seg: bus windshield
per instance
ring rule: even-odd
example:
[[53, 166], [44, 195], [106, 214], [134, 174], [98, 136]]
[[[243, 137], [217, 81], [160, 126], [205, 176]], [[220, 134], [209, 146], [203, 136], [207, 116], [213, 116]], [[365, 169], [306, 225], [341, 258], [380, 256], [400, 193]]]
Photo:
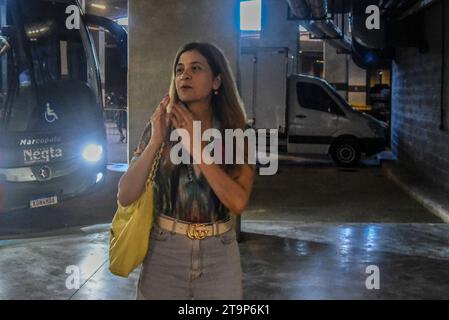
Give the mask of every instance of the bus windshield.
[[66, 20], [71, 15], [65, 12], [68, 5], [73, 5], [76, 1], [18, 0], [0, 0], [0, 23], [3, 30], [7, 28], [8, 32], [0, 36], [1, 53], [0, 60], [0, 131], [27, 132], [48, 132], [58, 130], [78, 129], [85, 128], [88, 123], [99, 120], [101, 100], [98, 70], [93, 48], [86, 29], [81, 18], [79, 28], [67, 29]]

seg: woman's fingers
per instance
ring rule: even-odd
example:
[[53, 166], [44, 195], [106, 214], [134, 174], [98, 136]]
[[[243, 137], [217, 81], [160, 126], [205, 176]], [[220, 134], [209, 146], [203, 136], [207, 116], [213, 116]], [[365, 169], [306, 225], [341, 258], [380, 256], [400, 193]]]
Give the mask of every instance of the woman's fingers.
[[172, 119], [174, 119], [177, 125], [177, 127], [181, 127], [185, 126], [185, 121], [182, 116], [179, 112], [180, 111], [174, 108], [172, 111], [171, 116], [172, 114]]
[[172, 113], [170, 119], [172, 122], [173, 126], [177, 129], [178, 129], [180, 124], [178, 119], [177, 119], [176, 115]]
[[166, 111], [166, 109], [170, 100], [168, 95], [161, 100], [161, 101], [155, 110], [151, 118], [153, 119], [160, 118]]
[[177, 110], [176, 104], [172, 110], [172, 113], [174, 117], [176, 117], [177, 120], [180, 120], [181, 118], [181, 116], [178, 109]]
[[170, 98], [169, 95], [166, 95], [163, 100], [162, 103], [163, 103], [163, 107], [164, 109], [168, 106], [170, 102]]
[[182, 127], [182, 122], [173, 112], [170, 117], [171, 122], [172, 122], [174, 127], [177, 129], [183, 128]]
[[187, 123], [191, 123], [193, 122], [193, 118], [190, 112], [190, 111], [186, 110], [188, 109], [181, 104], [179, 103], [174, 106], [173, 110], [176, 114], [178, 118], [179, 119], [186, 122]]
[[184, 127], [184, 128], [188, 127], [189, 122], [183, 116], [180, 112], [179, 107], [177, 108], [173, 108], [172, 113], [175, 117], [180, 128], [181, 126], [181, 128]]
[[164, 97], [160, 102], [157, 108], [157, 109], [161, 109], [167, 106], [170, 99], [168, 95]]
[[193, 121], [193, 118], [191, 112], [186, 108], [184, 104], [180, 103], [177, 104], [178, 110], [183, 117], [187, 120], [189, 120]]
[[165, 110], [169, 103], [170, 99], [168, 95], [164, 97], [160, 103], [158, 107], [159, 111], [161, 112], [165, 112]]

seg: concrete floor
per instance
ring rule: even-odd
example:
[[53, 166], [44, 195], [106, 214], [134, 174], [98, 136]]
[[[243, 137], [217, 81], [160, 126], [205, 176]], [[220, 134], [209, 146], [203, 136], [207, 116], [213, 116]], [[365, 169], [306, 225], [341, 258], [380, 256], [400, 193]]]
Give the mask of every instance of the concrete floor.
[[278, 173], [273, 176], [257, 176], [249, 205], [241, 219], [246, 220], [257, 220], [294, 221], [308, 223], [327, 222], [382, 222], [386, 223], [435, 222], [442, 222], [442, 220], [416, 201], [395, 183], [387, 177], [387, 173], [380, 167], [380, 163], [374, 159], [365, 160], [359, 168], [351, 169], [342, 169], [335, 167], [330, 160], [322, 159], [311, 159], [294, 156], [280, 155], [280, 163]]
[[[328, 224], [296, 225], [288, 223], [273, 227], [272, 223], [253, 223], [245, 226], [245, 230], [255, 232], [244, 234], [244, 244], [241, 250], [244, 257], [242, 261], [245, 277], [246, 297], [253, 299], [449, 299], [449, 246], [448, 225], [442, 224], [344, 224], [338, 225]], [[380, 274], [380, 290], [368, 290], [365, 285], [367, 277], [366, 268], [371, 265], [378, 266]], [[277, 236], [266, 236], [270, 234]]]
[[[278, 174], [271, 176], [257, 176], [249, 205], [243, 216], [243, 220], [259, 220], [292, 221], [307, 223], [351, 222], [410, 223], [422, 222], [427, 223], [442, 222], [439, 218], [414, 199], [388, 177], [386, 173], [375, 160], [365, 160], [360, 168], [344, 170], [336, 168], [329, 159], [310, 159], [293, 156], [281, 155]], [[26, 209], [0, 214], [0, 239], [29, 237], [44, 235], [63, 234], [80, 227], [110, 222], [116, 209], [117, 185], [122, 172], [107, 171], [104, 188], [96, 193], [66, 201], [53, 206], [34, 209]], [[116, 160], [126, 151], [124, 144], [111, 143], [109, 149], [117, 151]], [[438, 199], [437, 203], [443, 203], [444, 199]], [[444, 205], [449, 208], [449, 201]], [[441, 198], [447, 198], [444, 193]], [[437, 194], [433, 189], [432, 194]]]
[[[449, 226], [445, 224], [309, 224], [277, 223], [257, 221], [243, 223], [244, 232], [240, 246], [243, 275], [244, 299], [445, 299], [449, 299]], [[108, 233], [85, 229], [80, 234], [27, 240], [0, 241], [0, 299], [134, 299], [139, 270], [134, 271], [128, 279], [113, 276], [107, 269], [107, 241]], [[365, 272], [368, 265], [377, 265], [380, 273], [380, 289], [367, 290], [365, 283], [368, 276]], [[78, 266], [80, 271], [80, 289], [66, 289], [66, 270], [67, 266]]]
[[[276, 176], [257, 176], [249, 206], [242, 219], [242, 240], [240, 244], [245, 299], [394, 299], [449, 298], [449, 225], [441, 223], [440, 219], [391, 181], [375, 161], [367, 161], [357, 170], [338, 170], [327, 160], [313, 161], [297, 157], [284, 156]], [[0, 284], [0, 299], [134, 299], [139, 269], [127, 279], [115, 277], [107, 269], [108, 224], [114, 212], [116, 186], [120, 173], [108, 174], [106, 188], [100, 193], [36, 211], [0, 216]], [[380, 290], [369, 290], [365, 288], [366, 267], [374, 264], [380, 269]], [[67, 266], [76, 266], [80, 271], [80, 289], [66, 289]], [[90, 227], [79, 227], [101, 223]]]

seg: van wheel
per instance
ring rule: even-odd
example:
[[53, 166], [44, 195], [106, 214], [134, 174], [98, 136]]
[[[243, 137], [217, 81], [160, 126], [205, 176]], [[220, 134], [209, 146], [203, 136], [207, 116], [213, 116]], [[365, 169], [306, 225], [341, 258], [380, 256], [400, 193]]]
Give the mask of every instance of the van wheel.
[[361, 149], [359, 144], [357, 140], [353, 138], [344, 138], [338, 140], [332, 145], [331, 150], [331, 154], [332, 158], [337, 165], [343, 167], [353, 167], [358, 165], [360, 161], [361, 155]]

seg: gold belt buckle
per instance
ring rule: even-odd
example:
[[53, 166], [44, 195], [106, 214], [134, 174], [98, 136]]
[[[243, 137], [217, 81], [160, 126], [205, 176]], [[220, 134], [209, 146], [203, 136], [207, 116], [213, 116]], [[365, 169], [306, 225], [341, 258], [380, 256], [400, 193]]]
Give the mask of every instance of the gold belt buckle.
[[192, 240], [201, 240], [205, 238], [208, 234], [209, 230], [200, 230], [197, 228], [203, 228], [207, 226], [204, 224], [189, 224], [189, 225], [186, 232], [187, 237]]

